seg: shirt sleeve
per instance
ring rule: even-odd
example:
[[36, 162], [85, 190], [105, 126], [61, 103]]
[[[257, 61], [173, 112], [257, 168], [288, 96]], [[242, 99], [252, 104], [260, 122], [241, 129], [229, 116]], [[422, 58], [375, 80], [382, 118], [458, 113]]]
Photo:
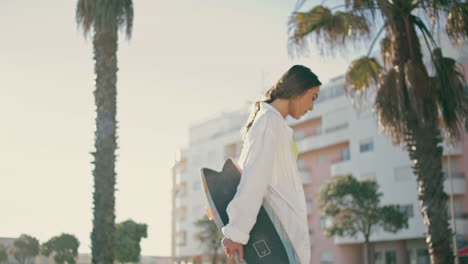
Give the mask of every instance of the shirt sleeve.
[[256, 221], [259, 210], [262, 204], [263, 198], [267, 188], [271, 181], [273, 172], [274, 158], [276, 154], [276, 147], [278, 142], [275, 142], [273, 133], [274, 129], [273, 122], [266, 116], [261, 116], [251, 128], [250, 135], [246, 138], [247, 148], [244, 153], [243, 171], [241, 175], [241, 179], [234, 197], [227, 207], [227, 212], [229, 219], [229, 223], [221, 229], [224, 236], [238, 243], [246, 245], [249, 239], [249, 234]]

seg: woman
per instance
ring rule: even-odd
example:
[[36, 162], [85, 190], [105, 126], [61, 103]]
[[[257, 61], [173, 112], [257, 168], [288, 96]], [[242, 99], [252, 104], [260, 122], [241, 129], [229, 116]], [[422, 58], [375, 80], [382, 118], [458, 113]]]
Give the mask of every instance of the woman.
[[320, 91], [321, 83], [318, 78], [309, 68], [299, 65], [294, 65], [280, 79], [266, 94], [266, 100], [256, 103], [245, 129], [244, 138], [244, 143], [239, 163], [242, 170], [242, 175], [236, 194], [227, 207], [229, 223], [222, 228], [223, 237], [222, 244], [226, 254], [231, 259], [236, 252], [241, 261], [243, 261], [243, 245], [247, 244], [250, 231], [254, 225], [263, 200], [269, 203], [285, 230], [295, 249], [298, 263], [306, 264], [310, 263], [310, 247], [306, 207], [303, 187], [298, 172], [292, 136], [293, 132], [284, 119], [288, 116], [298, 119], [312, 109]]

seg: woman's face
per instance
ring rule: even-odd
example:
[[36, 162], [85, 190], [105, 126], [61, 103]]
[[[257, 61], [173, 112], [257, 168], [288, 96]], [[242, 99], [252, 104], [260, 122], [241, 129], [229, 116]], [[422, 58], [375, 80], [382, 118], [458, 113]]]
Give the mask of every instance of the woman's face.
[[289, 115], [295, 119], [298, 119], [304, 115], [310, 110], [313, 110], [314, 106], [314, 101], [317, 99], [320, 92], [320, 86], [317, 86], [310, 89], [309, 89], [302, 95], [291, 98], [289, 102]]

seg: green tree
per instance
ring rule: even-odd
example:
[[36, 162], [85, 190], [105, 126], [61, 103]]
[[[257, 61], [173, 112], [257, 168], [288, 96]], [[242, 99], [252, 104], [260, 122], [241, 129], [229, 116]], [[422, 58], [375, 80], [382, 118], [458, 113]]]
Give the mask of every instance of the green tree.
[[[367, 55], [351, 63], [346, 74], [346, 91], [358, 98], [371, 88], [377, 89], [374, 107], [381, 127], [386, 134], [390, 135], [394, 143], [405, 147], [413, 164], [412, 168], [417, 180], [420, 203], [426, 231], [426, 240], [432, 264], [450, 264], [455, 261], [450, 247], [452, 233], [448, 225], [447, 204], [447, 195], [443, 189], [442, 156], [442, 139], [438, 124], [442, 122], [451, 140], [459, 139], [464, 119], [468, 116], [468, 95], [464, 94], [462, 76], [454, 60], [443, 56], [442, 52], [433, 38], [427, 22], [437, 26], [444, 17], [447, 34], [453, 40], [468, 39], [468, 4], [461, 0], [345, 0], [343, 5], [330, 8], [322, 5], [313, 8], [307, 12], [294, 12], [290, 19], [290, 53], [300, 55], [307, 51], [308, 42], [315, 37], [321, 48], [334, 52], [348, 43], [367, 38], [377, 32]], [[435, 73], [431, 78], [423, 62], [422, 51], [418, 31], [428, 49]], [[369, 57], [377, 40], [383, 32], [385, 35], [380, 42], [383, 66], [379, 64], [376, 58]], [[426, 15], [429, 19], [424, 20], [415, 14]], [[299, 0], [298, 9], [306, 0]]]
[[142, 238], [147, 238], [147, 225], [134, 222], [133, 220], [127, 220], [123, 222], [118, 224], [117, 223], [115, 237], [116, 241], [114, 250], [117, 261], [122, 263], [133, 262], [138, 262], [140, 257], [141, 251], [140, 243]]
[[201, 246], [205, 247], [208, 253], [212, 255], [212, 264], [216, 264], [218, 260], [219, 250], [221, 247], [221, 241], [223, 237], [220, 233], [215, 223], [212, 221], [205, 215], [204, 217], [196, 221], [194, 224], [199, 230], [195, 235], [195, 238], [199, 241]]
[[373, 232], [380, 228], [388, 232], [395, 233], [404, 228], [408, 228], [408, 217], [405, 213], [401, 212], [399, 205], [380, 205], [380, 198], [383, 194], [378, 192], [379, 185], [374, 181], [369, 180], [359, 181], [350, 175], [336, 176], [322, 188], [319, 193], [319, 206], [321, 211], [327, 216], [333, 217], [333, 225], [324, 229], [327, 236], [348, 236], [355, 237], [359, 234], [364, 237], [364, 248], [366, 252], [367, 263], [373, 263], [372, 252], [370, 245], [370, 238]]
[[116, 97], [117, 91], [116, 87], [118, 66], [117, 66], [118, 29], [126, 28], [127, 39], [131, 36], [134, 15], [132, 0], [77, 0], [76, 17], [77, 24], [83, 28], [85, 37], [93, 30], [94, 68], [96, 76], [95, 83], [96, 88], [94, 93], [97, 116], [95, 121], [96, 125], [95, 140], [95, 152], [92, 152], [94, 168], [93, 173], [94, 178], [93, 209], [93, 229], [91, 233], [92, 263], [113, 263], [114, 259], [113, 250], [115, 219], [115, 152], [117, 148], [116, 135], [117, 124], [116, 117]]
[[13, 242], [13, 250], [15, 259], [21, 264], [25, 264], [29, 259], [36, 257], [39, 253], [39, 241], [35, 238], [31, 236], [24, 234], [23, 234]]
[[41, 254], [48, 257], [54, 252], [54, 259], [55, 263], [60, 264], [68, 263], [69, 264], [74, 264], [76, 263], [75, 259], [78, 255], [79, 240], [75, 236], [70, 234], [62, 233], [61, 235], [53, 237], [46, 242], [42, 244], [41, 249]]
[[8, 258], [7, 249], [3, 244], [0, 244], [0, 263], [4, 263]]

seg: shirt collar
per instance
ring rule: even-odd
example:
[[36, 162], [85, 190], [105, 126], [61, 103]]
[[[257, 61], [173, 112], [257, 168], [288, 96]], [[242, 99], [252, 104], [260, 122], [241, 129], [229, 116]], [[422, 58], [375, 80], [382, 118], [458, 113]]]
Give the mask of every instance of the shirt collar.
[[285, 126], [287, 130], [291, 135], [291, 137], [293, 133], [293, 129], [287, 124], [286, 120], [278, 110], [274, 107], [268, 103], [264, 102], [260, 102], [260, 109], [266, 111], [271, 111], [280, 116], [282, 121], [283, 121], [283, 125]]

